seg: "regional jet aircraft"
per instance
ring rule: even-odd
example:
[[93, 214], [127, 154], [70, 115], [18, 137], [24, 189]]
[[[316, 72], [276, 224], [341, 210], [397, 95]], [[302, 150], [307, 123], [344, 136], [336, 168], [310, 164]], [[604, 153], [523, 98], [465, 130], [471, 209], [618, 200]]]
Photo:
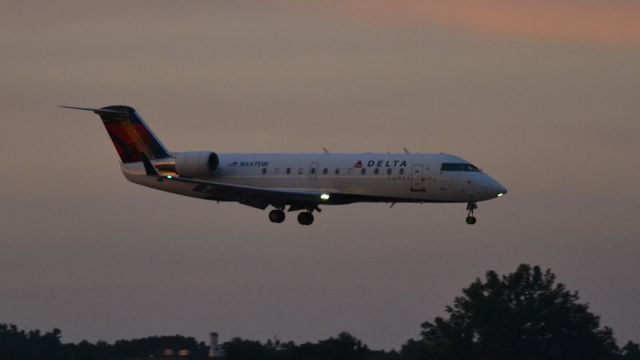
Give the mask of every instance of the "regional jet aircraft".
[[270, 222], [281, 223], [285, 220], [285, 211], [301, 211], [296, 218], [301, 225], [311, 225], [314, 220], [313, 211], [320, 212], [321, 205], [339, 205], [361, 202], [410, 203], [466, 203], [467, 224], [476, 224], [475, 212], [477, 202], [503, 196], [507, 192], [506, 188], [478, 168], [460, 157], [444, 154], [400, 153], [327, 153], [310, 154], [300, 153], [219, 153], [208, 151], [170, 152], [155, 135], [133, 108], [119, 105], [100, 108], [62, 107], [72, 109], [91, 111], [99, 115], [121, 159], [121, 169], [126, 179], [140, 185], [172, 193], [221, 202], [236, 202], [259, 209], [273, 208], [268, 215]]

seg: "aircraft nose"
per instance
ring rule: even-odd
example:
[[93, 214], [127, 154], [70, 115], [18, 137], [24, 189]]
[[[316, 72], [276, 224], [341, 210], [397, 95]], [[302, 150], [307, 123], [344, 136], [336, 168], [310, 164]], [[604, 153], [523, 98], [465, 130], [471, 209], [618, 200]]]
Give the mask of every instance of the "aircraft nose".
[[493, 197], [500, 197], [504, 196], [507, 192], [507, 191], [506, 187], [505, 187], [493, 178], [489, 178], [488, 184], [487, 184], [485, 188], [489, 194], [487, 194]]
[[507, 190], [503, 185], [498, 182], [494, 180], [493, 179], [494, 184], [491, 186], [492, 190], [496, 195], [498, 197], [504, 196], [508, 191]]

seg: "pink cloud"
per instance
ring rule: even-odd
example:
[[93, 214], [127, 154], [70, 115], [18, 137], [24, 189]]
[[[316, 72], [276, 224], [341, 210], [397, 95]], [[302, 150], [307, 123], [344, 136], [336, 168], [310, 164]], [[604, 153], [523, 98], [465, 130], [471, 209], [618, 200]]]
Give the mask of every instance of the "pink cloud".
[[482, 1], [454, 0], [440, 1], [416, 0], [343, 0], [331, 3], [352, 15], [382, 21], [399, 21], [426, 22], [440, 26], [518, 38], [555, 41], [574, 41], [626, 46], [640, 46], [640, 2], [627, 0], [594, 1], [590, 0], [549, 0], [527, 1], [488, 0]]

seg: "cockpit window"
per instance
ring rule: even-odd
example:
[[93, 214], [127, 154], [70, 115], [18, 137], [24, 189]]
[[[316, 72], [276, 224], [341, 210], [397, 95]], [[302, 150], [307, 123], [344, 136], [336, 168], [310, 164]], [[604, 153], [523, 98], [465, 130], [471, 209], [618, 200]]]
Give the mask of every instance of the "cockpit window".
[[443, 163], [441, 167], [441, 171], [455, 171], [476, 172], [480, 172], [480, 169], [473, 165], [468, 163]]

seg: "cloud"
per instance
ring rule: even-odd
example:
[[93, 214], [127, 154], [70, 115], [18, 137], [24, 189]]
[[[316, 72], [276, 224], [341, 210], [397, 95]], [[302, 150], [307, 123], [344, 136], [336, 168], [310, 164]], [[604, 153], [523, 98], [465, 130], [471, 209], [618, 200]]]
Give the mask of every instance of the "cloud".
[[443, 1], [408, 0], [343, 0], [332, 3], [352, 15], [380, 21], [405, 22], [425, 22], [439, 26], [516, 38], [546, 41], [566, 41], [594, 43], [608, 45], [637, 47], [640, 43], [640, 2], [624, 0], [602, 1], [551, 0], [523, 1], [490, 0], [480, 1], [451, 0]]

